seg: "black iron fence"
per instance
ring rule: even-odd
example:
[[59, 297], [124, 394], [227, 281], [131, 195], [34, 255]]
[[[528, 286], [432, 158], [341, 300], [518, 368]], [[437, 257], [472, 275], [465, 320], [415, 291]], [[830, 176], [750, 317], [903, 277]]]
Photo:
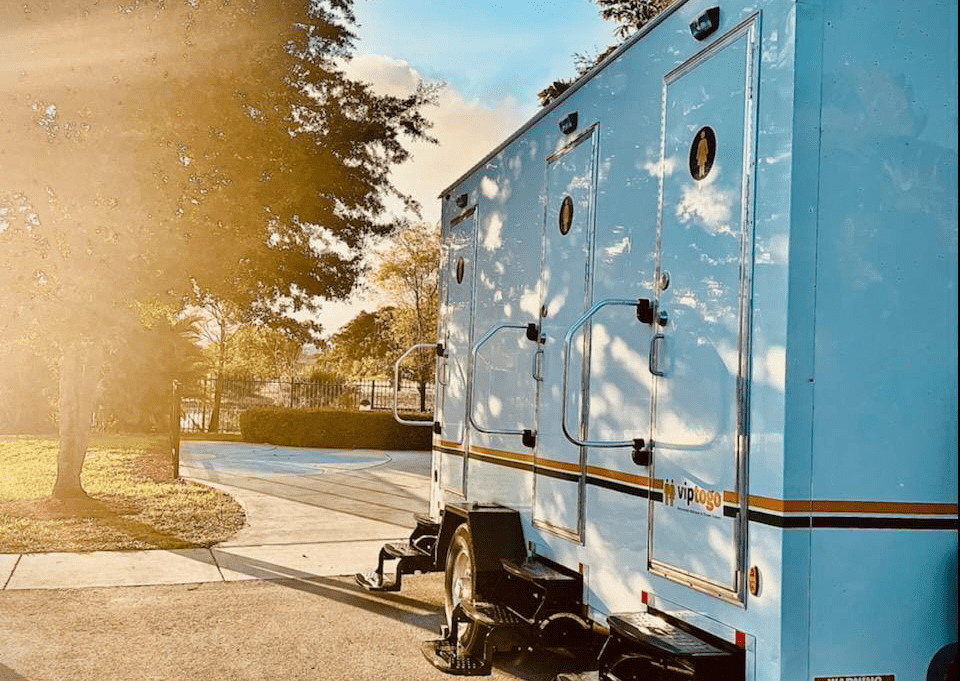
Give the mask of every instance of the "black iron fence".
[[[218, 390], [217, 379], [209, 378], [201, 381], [196, 390], [181, 391], [180, 406], [180, 427], [183, 432], [207, 432], [240, 433], [239, 417], [249, 408], [271, 406], [301, 409], [334, 408], [364, 410], [393, 410], [395, 392], [392, 380], [365, 380], [338, 382], [297, 379], [250, 380], [246, 379], [222, 379]], [[402, 381], [396, 393], [398, 408], [405, 412], [421, 412], [432, 413], [434, 402], [434, 385], [428, 384], [422, 397], [418, 383], [411, 381]]]

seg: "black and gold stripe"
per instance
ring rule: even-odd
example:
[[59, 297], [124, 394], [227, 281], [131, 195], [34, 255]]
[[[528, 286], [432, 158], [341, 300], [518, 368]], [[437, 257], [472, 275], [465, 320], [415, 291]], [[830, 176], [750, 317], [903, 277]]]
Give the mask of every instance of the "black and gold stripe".
[[[748, 518], [750, 522], [786, 529], [829, 529], [957, 530], [959, 525], [957, 503], [808, 499], [781, 499], [753, 494], [748, 495]], [[570, 462], [535, 457], [531, 454], [478, 446], [469, 449], [469, 459], [575, 483], [580, 482], [580, 466]], [[588, 464], [585, 479], [588, 485], [657, 502], [663, 502], [664, 480]], [[740, 494], [726, 489], [723, 493], [723, 515], [734, 519], [740, 514]], [[439, 452], [462, 457], [465, 452], [462, 444], [442, 441], [434, 448]]]

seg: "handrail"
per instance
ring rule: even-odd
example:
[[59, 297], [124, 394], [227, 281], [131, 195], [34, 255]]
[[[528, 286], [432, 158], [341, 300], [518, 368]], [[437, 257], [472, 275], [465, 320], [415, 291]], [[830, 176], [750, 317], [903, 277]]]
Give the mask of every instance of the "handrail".
[[[490, 429], [477, 423], [474, 417], [474, 393], [473, 386], [476, 380], [471, 380], [468, 385], [467, 406], [467, 415], [470, 423], [477, 431], [488, 434], [509, 435], [524, 435], [529, 432], [522, 429]], [[476, 367], [476, 357], [481, 346], [490, 340], [499, 331], [507, 328], [528, 329], [530, 324], [515, 322], [504, 322], [491, 327], [475, 344], [471, 350], [470, 358], [471, 366]]]
[[398, 405], [400, 379], [399, 375], [401, 362], [409, 355], [416, 350], [426, 348], [430, 348], [436, 351], [437, 343], [419, 343], [412, 346], [397, 359], [394, 364], [394, 382], [393, 415], [395, 420], [402, 425], [433, 427], [433, 421], [415, 421], [403, 419], [399, 416]]
[[[567, 427], [567, 406], [568, 368], [571, 342], [575, 332], [604, 307], [615, 305], [622, 305], [638, 307], [639, 303], [638, 299], [611, 299], [602, 300], [596, 303], [583, 314], [568, 330], [564, 338], [562, 359], [563, 363], [562, 382], [561, 415], [563, 433], [570, 442], [581, 447], [611, 448], [628, 447], [636, 447], [640, 440], [582, 440], [578, 437], [571, 434]], [[577, 429], [579, 433], [583, 421], [579, 421]]]

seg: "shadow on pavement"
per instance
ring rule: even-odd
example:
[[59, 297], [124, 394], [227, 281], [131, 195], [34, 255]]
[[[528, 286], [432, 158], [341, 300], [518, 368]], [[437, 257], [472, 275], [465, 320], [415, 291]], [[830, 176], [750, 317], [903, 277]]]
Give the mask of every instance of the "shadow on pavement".
[[[444, 620], [442, 601], [442, 583], [441, 572], [432, 577], [437, 582], [430, 591], [431, 600], [413, 598], [399, 593], [371, 593], [341, 577], [324, 577], [259, 560], [218, 551], [215, 557], [220, 568], [242, 573], [257, 579], [266, 579], [275, 584], [313, 596], [329, 600], [426, 631], [422, 641], [439, 638], [441, 625]], [[498, 653], [494, 660], [494, 668], [523, 681], [540, 681], [553, 678], [557, 673], [583, 671], [584, 663], [562, 654], [538, 649], [533, 651], [523, 650], [512, 653]], [[406, 583], [423, 577], [406, 577]], [[12, 677], [16, 681], [23, 677]]]
[[28, 681], [27, 677], [22, 676], [11, 669], [0, 663], [0, 681]]
[[[259, 560], [213, 549], [216, 562], [220, 569], [241, 573], [253, 578], [270, 580], [279, 585], [313, 595], [334, 600], [342, 604], [366, 610], [402, 621], [430, 631], [439, 631], [442, 615], [436, 603], [414, 599], [395, 593], [373, 593], [356, 586], [333, 579]], [[396, 605], [407, 609], [396, 610]]]

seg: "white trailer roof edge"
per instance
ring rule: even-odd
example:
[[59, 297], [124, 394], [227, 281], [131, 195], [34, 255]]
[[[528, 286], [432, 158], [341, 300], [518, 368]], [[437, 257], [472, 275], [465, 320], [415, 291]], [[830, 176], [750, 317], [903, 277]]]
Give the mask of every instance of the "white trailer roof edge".
[[537, 113], [478, 162], [438, 194], [438, 198], [443, 199], [456, 187], [482, 167], [531, 128], [561, 105], [596, 75], [619, 57], [619, 56], [685, 4], [689, 0], [677, 0], [642, 27], [637, 33], [629, 37], [609, 55], [576, 80], [556, 99], [540, 109]]

